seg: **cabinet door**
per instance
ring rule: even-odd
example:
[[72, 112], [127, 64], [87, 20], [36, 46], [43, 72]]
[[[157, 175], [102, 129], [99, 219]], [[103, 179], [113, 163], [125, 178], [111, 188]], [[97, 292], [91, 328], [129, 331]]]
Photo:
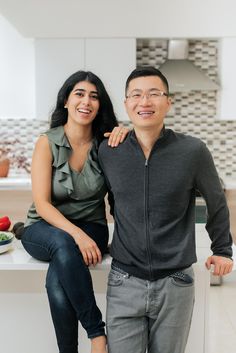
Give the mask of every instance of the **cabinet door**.
[[36, 117], [41, 120], [47, 120], [56, 103], [57, 94], [64, 81], [73, 73], [84, 68], [84, 39], [35, 39], [35, 63], [36, 85]]
[[225, 38], [221, 39], [219, 47], [219, 71], [220, 85], [221, 87], [219, 91], [219, 119], [224, 120], [236, 120], [235, 103], [235, 87], [236, 71], [235, 67], [236, 45], [236, 38], [234, 37], [232, 38]]
[[86, 69], [92, 71], [99, 76], [104, 83], [114, 105], [115, 112], [117, 115], [119, 121], [123, 121], [128, 120], [124, 107], [124, 100], [125, 94], [124, 89], [126, 80], [131, 71], [136, 67], [136, 41], [134, 38], [130, 39], [125, 39], [117, 38], [113, 39], [109, 38], [102, 38], [97, 39], [85, 39], [85, 63]]

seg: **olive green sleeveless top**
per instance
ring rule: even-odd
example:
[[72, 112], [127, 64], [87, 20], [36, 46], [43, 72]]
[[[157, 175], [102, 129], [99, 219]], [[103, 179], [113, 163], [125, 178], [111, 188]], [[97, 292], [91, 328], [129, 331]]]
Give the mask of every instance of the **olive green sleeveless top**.
[[[97, 222], [102, 224], [106, 224], [104, 197], [107, 191], [104, 178], [100, 167], [98, 163], [97, 150], [97, 144], [94, 140], [88, 155], [87, 159], [81, 172], [73, 171], [68, 162], [72, 149], [68, 140], [65, 134], [63, 126], [59, 126], [51, 129], [44, 133], [48, 138], [53, 158], [52, 163], [52, 173], [51, 196], [52, 204], [67, 218], [71, 220]], [[38, 214], [33, 203], [28, 212], [25, 227], [42, 219]]]

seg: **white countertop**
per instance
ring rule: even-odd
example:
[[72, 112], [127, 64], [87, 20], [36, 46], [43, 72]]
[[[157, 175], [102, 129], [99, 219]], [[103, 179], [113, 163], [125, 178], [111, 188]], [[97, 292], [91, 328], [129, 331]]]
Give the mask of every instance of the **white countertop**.
[[[3, 189], [10, 190], [8, 189], [15, 190], [30, 190], [31, 188], [31, 179], [29, 175], [14, 175], [4, 178], [0, 178], [0, 189], [5, 190]], [[236, 189], [236, 180], [228, 179], [224, 179], [225, 188], [229, 190], [232, 189]]]
[[[47, 270], [49, 264], [46, 262], [39, 261], [31, 257], [24, 249], [20, 241], [15, 239], [13, 243], [12, 249], [7, 252], [0, 255], [0, 270]], [[204, 224], [196, 224], [196, 241], [198, 262], [203, 265], [207, 257], [211, 255], [210, 246], [210, 240], [206, 231]], [[102, 263], [97, 265], [95, 268], [91, 265], [91, 269], [100, 270], [108, 270], [110, 266], [111, 262], [111, 258], [108, 254], [104, 256]], [[234, 252], [234, 259], [235, 261], [236, 249], [236, 245], [233, 246]], [[113, 228], [113, 224], [109, 224], [110, 232], [112, 232]], [[236, 264], [234, 264], [234, 269], [236, 269]]]
[[5, 190], [31, 190], [31, 180], [30, 176], [11, 176], [13, 177], [0, 178], [0, 189]]
[[[0, 270], [37, 270], [41, 271], [43, 270], [47, 270], [48, 266], [48, 262], [39, 261], [30, 256], [24, 249], [20, 241], [15, 239], [12, 245], [12, 249], [7, 252], [0, 254]], [[109, 269], [111, 262], [111, 258], [108, 254], [104, 256], [102, 263], [97, 265], [95, 269], [92, 265], [90, 269], [102, 270]]]

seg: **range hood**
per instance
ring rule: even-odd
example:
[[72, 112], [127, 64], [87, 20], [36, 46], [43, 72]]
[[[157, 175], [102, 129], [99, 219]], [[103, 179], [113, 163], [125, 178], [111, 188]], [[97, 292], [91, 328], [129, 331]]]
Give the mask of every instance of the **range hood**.
[[188, 59], [188, 40], [169, 40], [168, 45], [168, 57], [165, 63], [159, 67], [160, 71], [167, 77], [169, 84], [171, 93], [174, 92], [202, 91], [216, 90], [220, 87], [209, 78]]

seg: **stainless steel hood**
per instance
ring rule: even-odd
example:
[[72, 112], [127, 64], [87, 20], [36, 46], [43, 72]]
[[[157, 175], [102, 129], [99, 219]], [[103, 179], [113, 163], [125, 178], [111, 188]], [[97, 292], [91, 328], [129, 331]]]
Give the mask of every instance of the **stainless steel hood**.
[[168, 45], [168, 57], [165, 63], [159, 67], [160, 71], [167, 77], [169, 84], [171, 93], [174, 92], [202, 91], [216, 90], [220, 87], [209, 78], [188, 59], [188, 40], [169, 40]]

